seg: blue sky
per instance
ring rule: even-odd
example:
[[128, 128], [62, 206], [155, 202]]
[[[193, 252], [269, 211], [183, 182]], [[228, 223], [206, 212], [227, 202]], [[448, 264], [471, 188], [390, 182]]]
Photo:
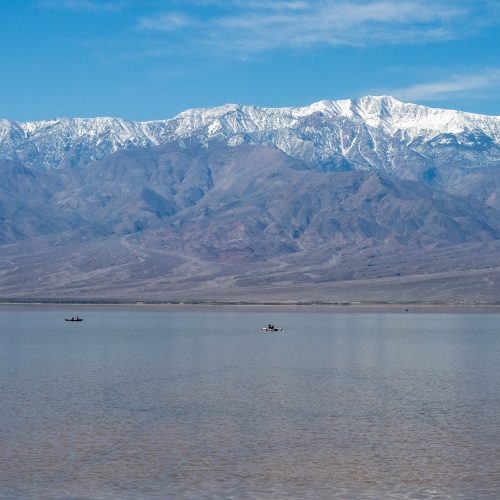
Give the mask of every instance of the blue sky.
[[244, 0], [0, 0], [1, 73], [0, 86], [0, 118], [19, 120], [37, 120], [60, 116], [116, 116], [139, 120], [167, 118], [191, 107], [210, 107], [230, 102], [268, 106], [301, 106], [323, 99], [355, 98], [364, 95], [389, 94], [406, 101], [500, 116], [500, 2], [496, 0], [293, 0], [268, 1]]

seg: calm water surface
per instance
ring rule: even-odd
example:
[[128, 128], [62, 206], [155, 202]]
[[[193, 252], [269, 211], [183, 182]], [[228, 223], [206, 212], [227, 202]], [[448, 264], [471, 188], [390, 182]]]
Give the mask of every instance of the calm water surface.
[[[500, 498], [500, 314], [331, 313], [207, 310], [136, 311], [92, 309], [68, 310], [3, 307], [0, 313], [0, 498], [14, 498], [202, 498], [475, 498]], [[270, 321], [285, 328], [284, 334], [263, 334], [259, 328]], [[63, 317], [77, 313], [86, 319], [81, 323], [64, 323]]]

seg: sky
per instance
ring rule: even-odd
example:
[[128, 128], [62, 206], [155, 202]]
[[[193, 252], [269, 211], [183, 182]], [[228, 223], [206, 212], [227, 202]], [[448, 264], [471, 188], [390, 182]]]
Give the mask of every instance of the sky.
[[500, 116], [500, 0], [289, 0], [0, 0], [0, 118], [22, 121], [42, 120], [57, 117], [115, 116], [136, 120], [165, 119], [189, 108], [211, 107], [228, 103], [250, 104], [269, 107], [302, 106], [324, 99], [344, 99], [372, 95], [391, 95], [403, 101]]

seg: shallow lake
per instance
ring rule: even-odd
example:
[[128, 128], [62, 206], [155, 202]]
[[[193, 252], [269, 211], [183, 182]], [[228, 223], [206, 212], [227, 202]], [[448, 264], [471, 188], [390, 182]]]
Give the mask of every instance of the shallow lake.
[[[500, 314], [353, 312], [308, 312], [303, 310], [207, 308], [138, 309], [2, 307], [0, 313], [0, 498], [326, 498], [500, 498]], [[264, 333], [260, 328], [270, 322], [285, 329], [282, 333]], [[67, 323], [63, 318], [78, 314], [85, 319], [80, 323]]]

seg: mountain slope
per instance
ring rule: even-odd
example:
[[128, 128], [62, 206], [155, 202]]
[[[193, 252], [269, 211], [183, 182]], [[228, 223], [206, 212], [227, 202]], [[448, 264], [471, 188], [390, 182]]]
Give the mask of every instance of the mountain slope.
[[0, 296], [51, 297], [151, 298], [157, 300], [295, 300], [403, 300], [496, 302], [500, 288], [500, 118], [406, 104], [389, 97], [367, 97], [356, 100], [322, 101], [303, 108], [270, 109], [235, 105], [187, 111], [169, 120], [141, 123], [109, 118], [56, 120], [34, 123], [0, 122]]
[[[496, 209], [484, 210], [463, 197], [448, 194], [425, 183], [401, 179], [387, 172], [348, 171], [344, 172], [318, 171], [272, 147], [242, 145], [233, 147], [217, 141], [205, 145], [193, 140], [147, 148], [132, 148], [87, 165], [86, 169], [63, 169], [39, 172], [26, 170], [28, 181], [9, 184], [10, 199], [22, 198], [24, 192], [31, 192], [24, 202], [25, 212], [17, 219], [10, 215], [4, 219], [4, 234], [11, 237], [0, 248], [4, 268], [0, 268], [3, 295], [99, 297], [173, 298], [198, 299], [210, 300], [215, 286], [220, 298], [246, 297], [260, 287], [265, 295], [287, 283], [316, 290], [339, 282], [411, 277], [421, 273], [432, 275], [491, 267], [499, 260], [500, 214]], [[50, 229], [42, 224], [37, 232], [14, 233], [27, 220], [34, 229], [40, 220], [54, 221]], [[72, 225], [56, 225], [57, 221], [77, 221]], [[42, 186], [39, 192], [30, 188], [29, 183]], [[48, 194], [43, 185], [54, 187]], [[388, 298], [381, 291], [380, 300]], [[472, 260], [467, 251], [473, 248]]]

